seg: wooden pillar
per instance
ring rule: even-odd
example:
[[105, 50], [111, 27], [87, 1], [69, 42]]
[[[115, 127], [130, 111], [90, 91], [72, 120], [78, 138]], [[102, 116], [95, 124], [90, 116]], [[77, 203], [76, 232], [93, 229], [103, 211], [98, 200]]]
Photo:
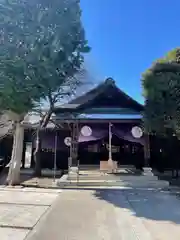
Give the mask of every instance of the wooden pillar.
[[145, 138], [144, 151], [144, 167], [149, 167], [150, 163], [150, 147], [149, 136], [147, 133], [144, 138]]
[[34, 168], [34, 163], [35, 165], [34, 158], [34, 148], [33, 144], [34, 138], [32, 141], [31, 157], [31, 161], [30, 168]]
[[78, 121], [75, 121], [72, 126], [72, 134], [71, 132], [72, 136], [71, 151], [70, 156], [71, 160], [70, 167], [78, 167], [78, 144], [79, 130], [79, 126]]
[[24, 139], [23, 146], [22, 161], [22, 168], [25, 168], [25, 164], [26, 150], [26, 142]]

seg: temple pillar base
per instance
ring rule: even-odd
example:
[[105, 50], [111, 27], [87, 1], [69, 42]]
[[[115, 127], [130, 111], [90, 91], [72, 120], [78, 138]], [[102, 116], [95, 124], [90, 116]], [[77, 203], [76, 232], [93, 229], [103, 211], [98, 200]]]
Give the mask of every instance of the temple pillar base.
[[153, 180], [157, 180], [159, 178], [153, 174], [152, 169], [153, 168], [148, 167], [144, 167], [143, 170], [143, 175], [147, 177], [149, 180], [149, 178]]
[[111, 159], [108, 159], [108, 167], [110, 172], [112, 173], [116, 173], [118, 168], [117, 163], [118, 162]]
[[118, 169], [117, 165], [117, 161], [112, 161], [114, 160], [110, 159], [107, 161], [108, 160], [104, 161], [100, 161], [100, 171], [104, 171], [106, 172], [113, 173], [117, 172], [117, 167]]
[[108, 170], [111, 172], [113, 172], [114, 168], [114, 161], [112, 159], [108, 159]]
[[152, 168], [148, 167], [144, 167], [143, 170], [144, 171], [143, 174], [147, 176], [154, 176], [153, 171], [152, 173]]
[[71, 166], [70, 168], [69, 166], [68, 174], [78, 174], [79, 169], [78, 168], [77, 166]]
[[69, 180], [78, 178], [79, 168], [76, 166], [71, 166], [70, 168], [69, 166], [68, 174], [68, 178]]

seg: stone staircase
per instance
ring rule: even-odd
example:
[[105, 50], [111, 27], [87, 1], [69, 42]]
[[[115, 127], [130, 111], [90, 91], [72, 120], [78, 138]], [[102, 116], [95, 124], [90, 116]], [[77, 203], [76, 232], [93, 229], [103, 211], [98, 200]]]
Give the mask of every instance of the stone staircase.
[[117, 173], [111, 174], [113, 173], [109, 174], [104, 172], [100, 172], [99, 170], [81, 170], [80, 169], [79, 174], [74, 173], [68, 174], [63, 175], [57, 182], [57, 184], [60, 188], [89, 187], [118, 187], [122, 188], [126, 187], [131, 188], [164, 188], [169, 186], [169, 183], [166, 181], [158, 180], [157, 176], [152, 175], [138, 174], [129, 172], [127, 169], [119, 169]]

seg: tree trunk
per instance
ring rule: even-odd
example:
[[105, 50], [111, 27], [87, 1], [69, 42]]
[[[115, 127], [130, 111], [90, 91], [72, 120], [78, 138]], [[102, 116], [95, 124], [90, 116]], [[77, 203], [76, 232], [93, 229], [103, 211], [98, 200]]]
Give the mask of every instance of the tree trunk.
[[24, 129], [20, 122], [16, 122], [15, 129], [13, 144], [13, 147], [11, 159], [8, 176], [7, 179], [7, 184], [12, 185], [18, 185], [20, 182], [20, 171], [22, 156], [23, 149], [24, 133]]
[[36, 148], [34, 154], [34, 161], [35, 163], [34, 174], [36, 177], [40, 177], [41, 175], [41, 144], [40, 133], [40, 129], [38, 129], [36, 133]]
[[41, 158], [40, 160], [41, 152], [41, 145], [40, 130], [44, 129], [47, 125], [51, 117], [53, 110], [53, 108], [51, 107], [40, 123], [40, 125], [38, 129], [37, 128], [36, 137], [36, 149], [34, 153], [34, 159], [35, 163], [34, 174], [36, 177], [40, 177], [42, 175], [41, 170]]

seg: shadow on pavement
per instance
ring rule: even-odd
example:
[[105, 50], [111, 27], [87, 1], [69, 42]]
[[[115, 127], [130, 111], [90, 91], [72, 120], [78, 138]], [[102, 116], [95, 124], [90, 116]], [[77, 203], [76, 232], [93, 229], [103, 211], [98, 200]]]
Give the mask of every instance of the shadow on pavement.
[[149, 219], [157, 221], [168, 221], [172, 222], [176, 224], [180, 224], [180, 201], [175, 197], [166, 192], [163, 192], [155, 190], [144, 190], [137, 189], [139, 190], [133, 189], [99, 189], [94, 191], [93, 195], [97, 198], [112, 204], [117, 207], [127, 209], [131, 211], [133, 215], [137, 216], [137, 217]]

